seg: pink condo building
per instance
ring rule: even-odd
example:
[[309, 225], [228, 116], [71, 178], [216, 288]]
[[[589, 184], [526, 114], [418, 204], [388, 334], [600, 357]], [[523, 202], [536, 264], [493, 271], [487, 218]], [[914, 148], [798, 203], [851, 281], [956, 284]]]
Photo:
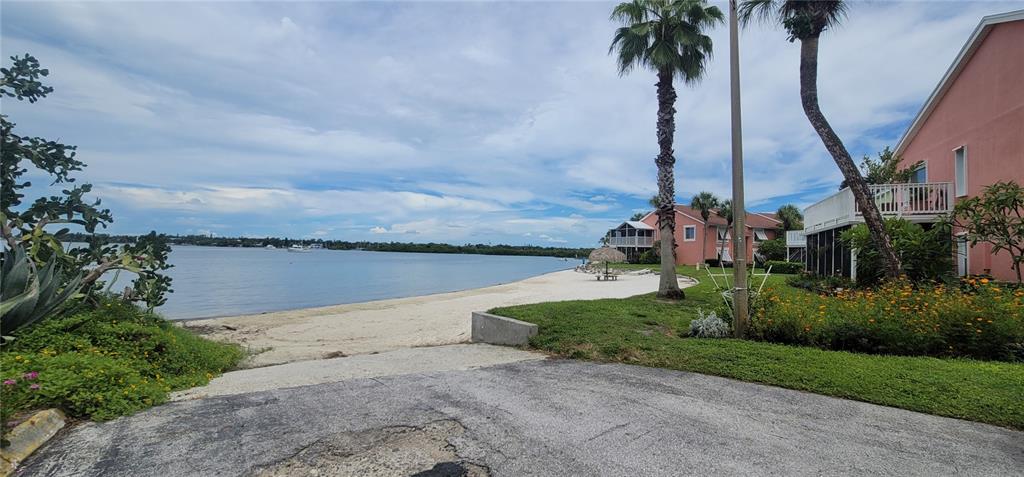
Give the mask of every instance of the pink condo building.
[[[980, 194], [985, 187], [999, 181], [1012, 181], [1024, 185], [1024, 10], [984, 17], [898, 143], [895, 151], [905, 166], [923, 162], [909, 184], [883, 184], [870, 186], [880, 211], [887, 217], [897, 216], [927, 225], [934, 223], [961, 199]], [[863, 220], [848, 188], [805, 209], [806, 269], [824, 275], [854, 275], [856, 257], [837, 240], [842, 231]], [[993, 253], [989, 244], [980, 243], [971, 248], [962, 237], [962, 231], [954, 230], [956, 268], [959, 275], [987, 274], [1001, 280], [1015, 280], [1009, 255], [1004, 252]]]
[[[720, 259], [731, 263], [735, 254], [731, 228], [725, 219], [713, 212], [707, 222], [707, 232], [705, 236], [705, 223], [698, 211], [687, 206], [677, 205], [675, 209], [676, 228], [675, 233], [675, 257], [677, 265], [696, 265], [702, 263], [702, 256], [706, 259]], [[651, 211], [638, 221], [626, 221], [608, 232], [607, 237], [609, 246], [615, 247], [624, 252], [631, 261], [653, 246], [654, 242], [660, 240], [656, 213]], [[760, 243], [778, 237], [781, 232], [782, 223], [771, 213], [747, 213], [745, 243], [748, 259], [752, 261]]]

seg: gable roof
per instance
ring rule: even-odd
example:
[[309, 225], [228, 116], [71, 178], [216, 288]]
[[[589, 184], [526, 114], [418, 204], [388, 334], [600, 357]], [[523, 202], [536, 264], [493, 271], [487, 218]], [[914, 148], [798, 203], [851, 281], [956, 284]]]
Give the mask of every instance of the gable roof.
[[627, 221], [622, 224], [624, 225], [628, 225], [636, 229], [647, 230], [652, 230], [654, 228], [645, 223], [640, 221]]
[[966, 66], [969, 61], [993, 28], [999, 24], [1004, 23], [1024, 20], [1024, 9], [983, 17], [953, 62], [934, 90], [928, 98], [907, 130], [900, 139], [894, 151], [895, 155], [901, 155], [932, 112]]
[[[745, 226], [748, 228], [763, 228], [772, 229], [781, 227], [782, 222], [776, 218], [775, 213], [753, 212], [747, 212]], [[703, 224], [704, 222], [701, 217], [700, 211], [689, 206], [676, 204], [675, 208], [677, 212]], [[725, 218], [717, 214], [718, 209], [714, 209], [708, 220], [706, 225], [715, 226], [727, 226], [728, 224]], [[655, 212], [650, 212], [646, 217]]]

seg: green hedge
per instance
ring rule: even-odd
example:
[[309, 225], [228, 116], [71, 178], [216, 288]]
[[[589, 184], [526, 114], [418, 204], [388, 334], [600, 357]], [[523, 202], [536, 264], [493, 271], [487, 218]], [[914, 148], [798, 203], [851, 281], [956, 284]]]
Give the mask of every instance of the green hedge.
[[786, 274], [797, 274], [804, 270], [804, 263], [800, 262], [795, 262], [777, 261], [773, 260], [765, 262], [765, 267], [771, 267], [773, 273]]

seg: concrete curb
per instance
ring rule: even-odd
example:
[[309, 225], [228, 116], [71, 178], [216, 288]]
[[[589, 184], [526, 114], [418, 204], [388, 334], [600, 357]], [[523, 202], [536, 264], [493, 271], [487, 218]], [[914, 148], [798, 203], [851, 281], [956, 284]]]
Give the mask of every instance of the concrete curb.
[[500, 345], [520, 346], [528, 344], [530, 337], [537, 335], [538, 331], [537, 325], [505, 317], [482, 312], [472, 312], [472, 326], [471, 341]]
[[7, 438], [10, 442], [10, 446], [0, 449], [0, 477], [7, 477], [15, 471], [20, 463], [51, 438], [66, 425], [66, 416], [58, 409], [48, 409], [36, 413], [31, 417], [17, 426], [7, 434]]

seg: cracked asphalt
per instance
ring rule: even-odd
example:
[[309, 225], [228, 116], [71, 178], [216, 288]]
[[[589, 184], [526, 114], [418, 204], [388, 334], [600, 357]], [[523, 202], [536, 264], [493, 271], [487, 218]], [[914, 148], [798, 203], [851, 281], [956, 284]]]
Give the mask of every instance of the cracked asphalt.
[[558, 360], [520, 362], [474, 369], [376, 377], [171, 403], [107, 423], [81, 425], [59, 436], [26, 462], [22, 475], [70, 476], [399, 475], [804, 475], [964, 475], [995, 476], [1024, 474], [1024, 433], [992, 426], [696, 374], [633, 366]]

